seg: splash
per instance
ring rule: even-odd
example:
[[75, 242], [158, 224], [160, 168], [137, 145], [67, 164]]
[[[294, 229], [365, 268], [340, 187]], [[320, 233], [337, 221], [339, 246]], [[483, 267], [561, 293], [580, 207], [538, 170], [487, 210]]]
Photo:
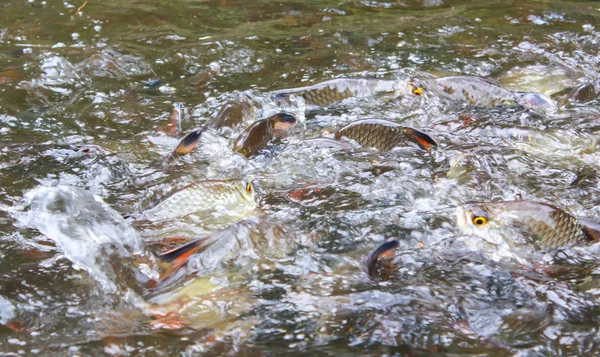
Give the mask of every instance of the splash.
[[[18, 226], [36, 229], [53, 241], [62, 252], [76, 267], [86, 271], [97, 280], [105, 291], [111, 293], [127, 290], [127, 286], [122, 284], [121, 270], [134, 275], [137, 280], [148, 280], [157, 274], [152, 270], [153, 259], [145, 253], [143, 243], [138, 235], [116, 211], [98, 197], [80, 188], [68, 186], [60, 186], [52, 187], [40, 186], [28, 192], [25, 196], [27, 211], [15, 213]], [[143, 264], [124, 268], [114, 263], [121, 261], [132, 261], [137, 259], [141, 260]]]

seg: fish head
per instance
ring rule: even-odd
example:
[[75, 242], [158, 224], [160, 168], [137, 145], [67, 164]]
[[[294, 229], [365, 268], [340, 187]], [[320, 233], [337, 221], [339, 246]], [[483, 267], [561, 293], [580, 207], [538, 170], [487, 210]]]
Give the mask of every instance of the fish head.
[[251, 204], [256, 205], [256, 196], [255, 189], [251, 182], [247, 180], [241, 180], [235, 187], [239, 197], [242, 202]]
[[434, 93], [434, 88], [437, 88], [431, 83], [432, 79], [411, 78], [407, 83], [407, 88], [410, 95], [413, 96], [427, 98]]
[[490, 226], [494, 224], [490, 210], [483, 205], [472, 203], [468, 203], [457, 207], [456, 211], [457, 225], [462, 231], [464, 234], [482, 236], [487, 236], [490, 230]]

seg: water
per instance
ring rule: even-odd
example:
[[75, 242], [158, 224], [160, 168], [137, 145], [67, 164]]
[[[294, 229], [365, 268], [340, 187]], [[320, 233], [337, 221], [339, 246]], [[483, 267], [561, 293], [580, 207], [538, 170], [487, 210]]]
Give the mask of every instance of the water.
[[[599, 353], [600, 266], [597, 246], [568, 248], [553, 252], [529, 250], [500, 259], [470, 236], [461, 236], [455, 225], [454, 208], [463, 201], [524, 198], [553, 203], [588, 221], [599, 223], [599, 99], [564, 106], [569, 90], [600, 76], [600, 4], [589, 1], [518, 2], [422, 1], [119, 1], [85, 2], [6, 0], [0, 18], [0, 356], [301, 355], [357, 355], [590, 356]], [[406, 74], [424, 76], [469, 75], [492, 77], [510, 90], [542, 92], [561, 103], [557, 112], [543, 113], [516, 107], [482, 108], [446, 105], [431, 98], [352, 98], [324, 108], [310, 108], [297, 96], [282, 108], [300, 118], [291, 135], [266, 153], [247, 160], [231, 151], [233, 140], [254, 118], [248, 118], [240, 128], [208, 131], [193, 154], [169, 164], [165, 158], [185, 131], [205, 125], [225, 103], [245, 95], [262, 105], [254, 114], [258, 120], [281, 110], [267, 92], [304, 86], [339, 77], [395, 79]], [[225, 218], [219, 210], [200, 217], [183, 217], [159, 224], [120, 218], [151, 208], [172, 192], [198, 180], [241, 178], [254, 182], [261, 209]], [[430, 155], [411, 147], [386, 152], [316, 144], [306, 139], [332, 137], [335, 130], [354, 120], [382, 118], [426, 132], [441, 143]], [[206, 234], [216, 242], [167, 279], [158, 279], [167, 267], [154, 259], [159, 253]], [[379, 281], [370, 280], [364, 262], [369, 252], [390, 237], [400, 240], [390, 271]], [[169, 123], [174, 104], [181, 109], [181, 131]]]

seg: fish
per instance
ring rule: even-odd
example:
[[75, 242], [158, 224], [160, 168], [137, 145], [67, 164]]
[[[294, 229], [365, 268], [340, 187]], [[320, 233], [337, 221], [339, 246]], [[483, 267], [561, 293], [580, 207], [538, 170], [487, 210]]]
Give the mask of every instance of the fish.
[[[242, 124], [244, 120], [253, 116], [255, 112], [255, 108], [248, 97], [242, 95], [240, 98], [226, 102], [221, 108], [214, 118], [207, 123], [206, 127], [195, 128], [186, 133], [176, 146], [169, 156], [170, 159], [178, 158], [193, 152], [206, 129], [219, 129], [225, 127], [233, 127]], [[175, 107], [172, 116], [180, 114], [179, 108]], [[177, 126], [180, 127], [180, 119]]]
[[474, 234], [484, 237], [489, 235], [489, 231], [492, 227], [513, 226], [533, 235], [535, 242], [544, 248], [555, 248], [578, 245], [585, 245], [600, 240], [600, 232], [591, 226], [585, 225], [570, 214], [561, 209], [546, 203], [524, 200], [517, 200], [513, 201], [485, 202], [468, 202], [456, 208], [457, 225], [467, 234]]
[[568, 97], [567, 100], [572, 103], [581, 103], [590, 101], [597, 97], [600, 93], [600, 77], [592, 82], [584, 84], [574, 89]]
[[171, 264], [167, 270], [163, 274], [163, 279], [170, 276], [188, 261], [189, 257], [195, 254], [200, 253], [207, 249], [214, 242], [208, 237], [201, 237], [183, 245], [162, 253], [157, 256], [160, 260]]
[[368, 255], [367, 260], [367, 272], [372, 279], [376, 278], [377, 269], [379, 265], [380, 260], [391, 256], [396, 248], [399, 246], [399, 242], [396, 240], [392, 240], [383, 243], [375, 249]]
[[531, 92], [520, 92], [511, 90], [503, 87], [494, 81], [490, 79], [473, 76], [448, 76], [447, 77], [420, 79], [413, 78], [409, 86], [412, 90], [413, 95], [419, 96], [432, 95], [447, 103], [456, 104], [467, 104], [474, 107], [519, 106], [539, 112], [544, 112], [548, 110], [555, 110], [557, 106], [553, 100], [544, 94]]
[[239, 98], [226, 102], [220, 109], [213, 119], [208, 122], [207, 127], [218, 129], [225, 127], [232, 127], [243, 124], [244, 120], [253, 116], [255, 112], [255, 108], [250, 99], [245, 96], [240, 96]]
[[283, 113], [278, 113], [268, 118], [256, 121], [240, 134], [235, 141], [233, 147], [233, 151], [241, 153], [248, 158], [254, 155], [268, 144], [273, 138], [285, 136], [287, 130], [296, 124], [296, 119], [294, 115]]
[[249, 182], [242, 179], [230, 179], [228, 180], [211, 180], [201, 181], [187, 186], [169, 196], [154, 207], [143, 212], [142, 217], [152, 221], [158, 221], [185, 216], [196, 212], [214, 209], [218, 206], [224, 206], [233, 208], [237, 205], [250, 206], [253, 208], [256, 206], [254, 186]]
[[170, 155], [169, 158], [175, 159], [190, 153], [194, 150], [198, 143], [200, 139], [202, 134], [205, 130], [205, 128], [196, 128], [189, 131], [178, 143]]
[[276, 100], [288, 98], [292, 95], [298, 95], [303, 97], [307, 105], [322, 106], [330, 105], [352, 97], [363, 98], [378, 95], [385, 95], [393, 97], [397, 97], [401, 95], [411, 95], [408, 85], [408, 79], [388, 80], [383, 80], [371, 78], [339, 78], [308, 86], [290, 89], [284, 89], [271, 92], [272, 98]]
[[415, 143], [423, 150], [430, 151], [431, 147], [438, 145], [437, 141], [426, 134], [411, 128], [400, 126], [400, 125], [389, 121], [378, 119], [367, 119], [353, 122], [338, 130], [335, 134], [334, 139], [338, 140], [344, 137], [355, 141], [362, 146], [370, 147], [374, 147], [381, 151], [388, 151], [398, 146], [404, 146], [410, 142]]

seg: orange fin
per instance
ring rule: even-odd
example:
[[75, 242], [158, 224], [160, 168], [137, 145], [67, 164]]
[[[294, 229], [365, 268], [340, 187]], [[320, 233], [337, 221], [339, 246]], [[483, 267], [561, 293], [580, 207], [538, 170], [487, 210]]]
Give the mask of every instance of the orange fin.
[[428, 135], [424, 133], [411, 128], [406, 128], [406, 132], [419, 146], [421, 148], [429, 152], [431, 148], [431, 146], [437, 146], [438, 144], [439, 143]]
[[170, 270], [175, 270], [185, 264], [191, 255], [205, 250], [209, 245], [205, 244], [209, 237], [202, 237], [204, 238], [197, 239], [191, 242], [163, 253], [158, 256], [159, 259], [168, 262], [174, 263]]
[[173, 150], [172, 155], [176, 157], [185, 155], [190, 153], [194, 150], [198, 143], [202, 133], [205, 129], [199, 128], [191, 131], [184, 136], [179, 143], [175, 149]]
[[393, 253], [395, 249], [399, 246], [399, 242], [395, 240], [391, 240], [382, 244], [370, 253], [367, 260], [367, 270], [370, 277], [373, 278], [375, 277], [377, 270], [377, 264], [380, 258], [390, 257]]

